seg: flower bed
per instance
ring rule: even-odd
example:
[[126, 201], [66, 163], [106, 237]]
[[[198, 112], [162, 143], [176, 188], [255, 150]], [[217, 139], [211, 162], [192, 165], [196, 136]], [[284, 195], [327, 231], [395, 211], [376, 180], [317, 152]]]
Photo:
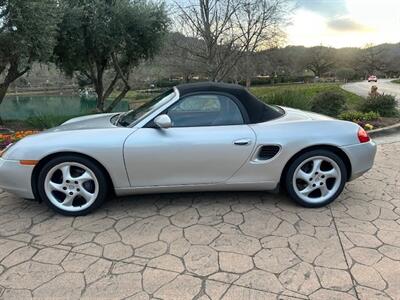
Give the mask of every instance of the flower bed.
[[[8, 133], [0, 134], [0, 150], [1, 150], [8, 146], [9, 144], [14, 143], [18, 141], [27, 136], [38, 133], [38, 131], [28, 130], [26, 131], [22, 131], [12, 132]], [[2, 130], [1, 132], [4, 132], [5, 130], [4, 131]]]

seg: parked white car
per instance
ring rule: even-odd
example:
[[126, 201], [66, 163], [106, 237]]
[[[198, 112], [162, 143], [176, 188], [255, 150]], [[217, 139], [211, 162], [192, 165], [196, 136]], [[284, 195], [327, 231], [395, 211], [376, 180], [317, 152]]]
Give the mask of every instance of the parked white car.
[[8, 148], [0, 156], [0, 187], [21, 197], [41, 200], [58, 212], [65, 215], [84, 215], [97, 208], [113, 193], [119, 196], [144, 193], [210, 191], [274, 190], [280, 186], [286, 189], [291, 198], [303, 206], [318, 207], [331, 203], [341, 194], [346, 182], [360, 176], [372, 167], [376, 151], [376, 145], [362, 128], [354, 123], [333, 119], [322, 115], [284, 107], [266, 105], [241, 86], [215, 83], [179, 85], [145, 104], [136, 110], [128, 112], [85, 116], [70, 120], [60, 126], [36, 135], [27, 137]]

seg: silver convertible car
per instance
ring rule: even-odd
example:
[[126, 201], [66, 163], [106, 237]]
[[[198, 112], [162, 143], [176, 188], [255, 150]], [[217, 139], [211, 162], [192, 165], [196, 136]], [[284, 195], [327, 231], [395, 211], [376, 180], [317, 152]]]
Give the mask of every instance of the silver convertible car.
[[363, 129], [354, 123], [341, 121], [317, 114], [284, 107], [266, 105], [241, 86], [215, 83], [181, 84], [130, 112], [94, 115], [71, 119], [58, 127], [25, 138], [3, 151], [0, 160], [0, 187], [21, 197], [43, 201], [59, 213], [66, 215], [84, 215], [97, 208], [113, 193], [117, 196], [148, 193], [214, 191], [274, 190], [282, 186], [293, 200], [306, 207], [319, 207], [330, 203], [340, 195], [346, 182], [360, 176], [372, 167], [377, 147]]

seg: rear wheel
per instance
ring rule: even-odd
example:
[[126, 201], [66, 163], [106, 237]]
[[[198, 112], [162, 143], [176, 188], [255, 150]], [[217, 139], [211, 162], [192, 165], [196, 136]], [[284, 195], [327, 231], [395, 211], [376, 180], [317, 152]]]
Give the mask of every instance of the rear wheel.
[[107, 180], [102, 170], [97, 164], [86, 158], [69, 154], [68, 156], [61, 156], [53, 159], [44, 165], [39, 174], [38, 181], [38, 191], [40, 196], [49, 207], [61, 214], [69, 216], [78, 216], [85, 215], [97, 208], [106, 200], [109, 188]]
[[325, 150], [314, 150], [301, 155], [293, 161], [288, 170], [285, 180], [286, 188], [290, 197], [302, 206], [309, 207], [319, 207], [324, 206], [334, 201], [340, 194], [343, 190], [347, 179], [347, 172], [346, 167], [342, 159], [333, 152]]

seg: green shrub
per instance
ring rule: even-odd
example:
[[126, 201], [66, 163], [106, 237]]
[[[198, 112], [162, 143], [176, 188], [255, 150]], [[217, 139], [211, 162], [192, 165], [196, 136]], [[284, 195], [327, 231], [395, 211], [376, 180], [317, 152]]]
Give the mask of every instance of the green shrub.
[[381, 96], [372, 97], [368, 97], [365, 102], [361, 105], [360, 106], [359, 110], [363, 112], [369, 112], [371, 111], [379, 113], [381, 117], [394, 117], [399, 115], [399, 112], [397, 108], [398, 103], [395, 98], [394, 96], [388, 95], [379, 95]]
[[305, 110], [310, 110], [310, 99], [305, 93], [301, 91], [291, 90], [282, 90], [258, 97], [263, 101], [269, 104], [276, 105], [285, 106]]
[[346, 111], [348, 112], [344, 112], [339, 115], [339, 118], [343, 120], [355, 122], [363, 121], [368, 122], [378, 120], [380, 117], [379, 113], [370, 111], [372, 112], [365, 113], [357, 111]]
[[322, 114], [330, 116], [335, 117], [345, 110], [346, 106], [346, 99], [344, 95], [336, 92], [326, 91], [328, 92], [323, 92], [316, 95], [312, 98], [311, 103], [311, 111]]
[[43, 115], [39, 115], [41, 116], [36, 116], [28, 118], [25, 122], [36, 129], [41, 130], [47, 129], [61, 125], [61, 124], [76, 116], [63, 116]]

